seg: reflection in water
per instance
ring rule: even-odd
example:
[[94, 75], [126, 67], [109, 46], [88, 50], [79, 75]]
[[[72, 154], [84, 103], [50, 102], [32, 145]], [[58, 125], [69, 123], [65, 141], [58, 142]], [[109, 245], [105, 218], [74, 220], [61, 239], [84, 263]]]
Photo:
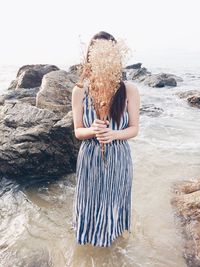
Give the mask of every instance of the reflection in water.
[[121, 267], [147, 267], [182, 267], [186, 266], [182, 254], [182, 241], [179, 229], [175, 222], [170, 201], [172, 196], [171, 187], [174, 181], [197, 177], [199, 173], [200, 143], [198, 134], [200, 127], [198, 109], [189, 107], [185, 101], [175, 96], [176, 91], [181, 91], [180, 87], [169, 89], [164, 88], [160, 89], [150, 88], [138, 85], [141, 95], [141, 104], [152, 104], [164, 110], [160, 115], [154, 117], [144, 113], [140, 120], [140, 133], [136, 138], [130, 140], [134, 165], [134, 170], [132, 202], [132, 233], [128, 236], [124, 235], [115, 240], [112, 246], [108, 248], [94, 247], [90, 245], [81, 246], [75, 243], [74, 233], [71, 227], [72, 213], [72, 206], [75, 189], [75, 174], [54, 180], [44, 179], [24, 179], [19, 182], [4, 177], [0, 177], [0, 266], [5, 267], [31, 267], [35, 266], [72, 267], [108, 266]]

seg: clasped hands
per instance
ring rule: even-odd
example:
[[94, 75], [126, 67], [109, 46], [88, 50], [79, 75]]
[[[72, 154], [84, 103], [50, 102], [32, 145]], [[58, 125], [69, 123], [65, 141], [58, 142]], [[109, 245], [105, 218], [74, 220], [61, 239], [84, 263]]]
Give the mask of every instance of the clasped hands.
[[91, 126], [92, 130], [95, 135], [97, 139], [100, 143], [107, 143], [112, 142], [115, 138], [115, 130], [112, 129], [108, 127], [107, 129], [107, 125], [109, 125], [109, 121], [108, 120], [104, 121], [99, 119], [95, 119], [92, 124]]

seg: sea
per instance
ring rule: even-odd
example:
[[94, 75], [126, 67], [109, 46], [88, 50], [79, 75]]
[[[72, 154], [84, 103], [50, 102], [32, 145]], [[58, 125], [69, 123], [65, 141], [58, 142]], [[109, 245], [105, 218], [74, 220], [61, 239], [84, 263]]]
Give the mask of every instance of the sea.
[[[8, 267], [21, 266], [43, 266], [63, 267], [68, 266], [87, 267], [94, 266], [101, 267], [105, 266], [122, 267], [186, 267], [184, 256], [184, 240], [181, 234], [181, 229], [170, 202], [174, 195], [173, 186], [178, 182], [200, 178], [200, 109], [190, 106], [185, 99], [180, 98], [176, 93], [191, 90], [200, 91], [200, 53], [189, 51], [160, 52], [156, 50], [152, 53], [136, 53], [132, 60], [132, 64], [141, 62], [143, 66], [153, 73], [165, 72], [174, 74], [184, 79], [175, 87], [152, 88], [140, 83], [133, 81], [138, 88], [140, 94], [141, 106], [148, 105], [164, 110], [157, 116], [147, 113], [140, 114], [139, 133], [136, 137], [129, 139], [134, 167], [132, 194], [132, 232], [129, 238], [123, 238], [116, 240], [111, 248], [93, 248], [87, 245], [83, 246], [77, 246], [71, 229], [72, 205], [75, 190], [74, 183], [74, 175], [52, 181], [39, 179], [24, 182], [20, 184], [5, 177], [0, 177], [0, 266]], [[12, 79], [14, 79], [18, 70], [22, 65], [0, 65], [0, 94], [5, 93]], [[63, 64], [56, 64], [59, 68], [67, 70], [69, 65]]]

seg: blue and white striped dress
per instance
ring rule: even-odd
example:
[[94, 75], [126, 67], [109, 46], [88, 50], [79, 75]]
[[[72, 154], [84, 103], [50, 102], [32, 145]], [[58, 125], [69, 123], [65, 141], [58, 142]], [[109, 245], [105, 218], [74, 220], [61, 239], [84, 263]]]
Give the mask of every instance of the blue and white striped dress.
[[[125, 229], [131, 234], [131, 196], [133, 172], [133, 165], [130, 147], [127, 140], [121, 140], [117, 139], [105, 144], [105, 154], [108, 161], [108, 166], [104, 167], [104, 162], [101, 155], [101, 149], [100, 144], [96, 137], [82, 140], [77, 159], [76, 170], [76, 187], [73, 208], [73, 220], [72, 224], [75, 231], [75, 236], [77, 244], [84, 244], [89, 243], [95, 246], [111, 246], [113, 240], [117, 238]], [[92, 100], [88, 94], [88, 91], [85, 90], [83, 101], [83, 122], [85, 127], [90, 127], [97, 115], [95, 110], [92, 104]], [[121, 120], [119, 130], [128, 127], [128, 121], [129, 117], [127, 107], [127, 100], [126, 106]], [[111, 119], [108, 127], [112, 127], [112, 129], [117, 129], [116, 123]]]

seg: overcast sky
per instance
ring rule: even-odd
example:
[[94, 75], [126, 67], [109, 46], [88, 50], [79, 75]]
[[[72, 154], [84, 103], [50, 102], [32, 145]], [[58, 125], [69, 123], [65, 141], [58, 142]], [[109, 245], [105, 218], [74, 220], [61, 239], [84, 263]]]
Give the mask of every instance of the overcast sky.
[[101, 30], [107, 31], [117, 38], [124, 38], [136, 55], [159, 53], [159, 51], [181, 51], [196, 52], [200, 51], [200, 0], [162, 0], [103, 0], [99, 1], [91, 0], [55, 0], [0, 0], [0, 32], [1, 36], [0, 49], [0, 64], [23, 64], [46, 63], [53, 64], [60, 63], [64, 63], [72, 64], [77, 63], [80, 57], [81, 49], [80, 41], [87, 43], [94, 34]]

